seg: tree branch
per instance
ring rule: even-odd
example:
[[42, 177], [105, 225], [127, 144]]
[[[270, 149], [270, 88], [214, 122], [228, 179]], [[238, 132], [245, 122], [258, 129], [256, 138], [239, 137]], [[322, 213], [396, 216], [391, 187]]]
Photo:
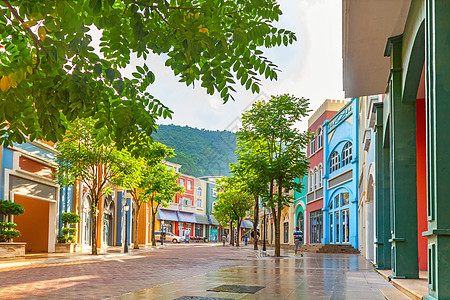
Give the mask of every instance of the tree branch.
[[159, 12], [159, 10], [155, 8], [155, 10], [165, 23], [174, 29], [178, 31], [184, 33], [182, 32], [185, 32], [180, 29], [176, 27], [170, 23], [168, 21], [162, 14], [163, 13]]
[[[48, 54], [45, 49], [40, 42], [40, 41], [32, 31], [31, 29], [26, 27], [22, 25], [24, 27], [26, 31], [30, 36], [33, 40], [33, 43], [39, 45], [40, 48], [47, 54]], [[24, 21], [20, 16], [16, 10], [12, 7], [8, 0], [2, 0], [17, 20], [19, 20], [21, 24], [25, 23], [24, 22]]]

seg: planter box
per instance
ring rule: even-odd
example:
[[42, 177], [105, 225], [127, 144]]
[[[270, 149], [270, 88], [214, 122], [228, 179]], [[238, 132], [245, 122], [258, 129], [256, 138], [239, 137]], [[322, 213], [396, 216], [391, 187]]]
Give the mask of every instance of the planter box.
[[22, 257], [26, 256], [25, 255], [25, 249], [26, 243], [14, 242], [0, 242], [0, 258]]
[[70, 243], [56, 243], [55, 246], [55, 252], [58, 253], [69, 253], [80, 252], [82, 251], [82, 247], [80, 244]]

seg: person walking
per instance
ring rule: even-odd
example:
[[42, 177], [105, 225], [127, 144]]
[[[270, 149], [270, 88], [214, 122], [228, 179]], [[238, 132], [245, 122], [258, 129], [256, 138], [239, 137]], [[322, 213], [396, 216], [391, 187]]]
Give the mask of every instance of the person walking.
[[303, 233], [300, 229], [299, 231], [299, 227], [297, 225], [296, 229], [293, 234], [294, 236], [295, 250], [295, 254], [293, 255], [297, 255], [298, 248], [300, 248], [300, 255], [303, 256], [302, 248], [303, 242]]

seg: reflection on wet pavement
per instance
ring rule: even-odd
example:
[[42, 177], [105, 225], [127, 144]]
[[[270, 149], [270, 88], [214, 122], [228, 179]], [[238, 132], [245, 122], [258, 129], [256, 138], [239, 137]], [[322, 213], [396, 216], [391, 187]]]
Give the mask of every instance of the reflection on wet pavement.
[[[186, 296], [217, 297], [235, 299], [268, 299], [272, 300], [283, 299], [385, 299], [380, 290], [396, 289], [374, 271], [371, 263], [358, 255], [348, 254], [323, 254], [305, 253], [304, 257], [287, 256], [280, 258], [267, 257], [252, 261], [240, 266], [210, 273], [155, 287], [150, 289], [123, 295], [119, 299], [174, 299]], [[222, 285], [235, 285], [262, 286], [265, 287], [253, 294], [207, 291]]]

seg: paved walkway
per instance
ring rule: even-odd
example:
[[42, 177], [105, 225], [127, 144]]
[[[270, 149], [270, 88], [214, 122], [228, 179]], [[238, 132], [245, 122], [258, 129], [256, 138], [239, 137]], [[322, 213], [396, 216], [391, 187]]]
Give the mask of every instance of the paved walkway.
[[[283, 251], [285, 256], [280, 258], [266, 257], [251, 261], [246, 264], [227, 269], [217, 271], [144, 290], [123, 295], [114, 299], [126, 300], [143, 299], [241, 299], [266, 299], [270, 300], [287, 299], [386, 299], [410, 299], [400, 292], [378, 274], [374, 270], [371, 264], [358, 255], [340, 254], [321, 254], [305, 253], [303, 257], [293, 255], [293, 251]], [[238, 285], [263, 287], [254, 294], [247, 293], [221, 292], [210, 291], [222, 285]]]
[[[65, 261], [49, 264], [42, 263], [36, 265], [0, 268], [0, 299], [103, 299], [107, 298], [120, 299], [175, 299], [185, 296], [195, 296], [234, 299], [383, 299], [385, 294], [390, 299], [408, 299], [372, 269], [371, 264], [358, 255], [338, 254], [321, 254], [305, 253], [305, 257], [293, 256], [293, 251], [282, 251], [283, 258], [265, 257], [257, 257], [251, 247], [237, 249], [214, 244], [181, 244], [125, 256], [106, 256], [99, 259]], [[224, 284], [231, 285], [258, 286], [262, 289], [254, 293], [216, 292], [208, 291]]]

